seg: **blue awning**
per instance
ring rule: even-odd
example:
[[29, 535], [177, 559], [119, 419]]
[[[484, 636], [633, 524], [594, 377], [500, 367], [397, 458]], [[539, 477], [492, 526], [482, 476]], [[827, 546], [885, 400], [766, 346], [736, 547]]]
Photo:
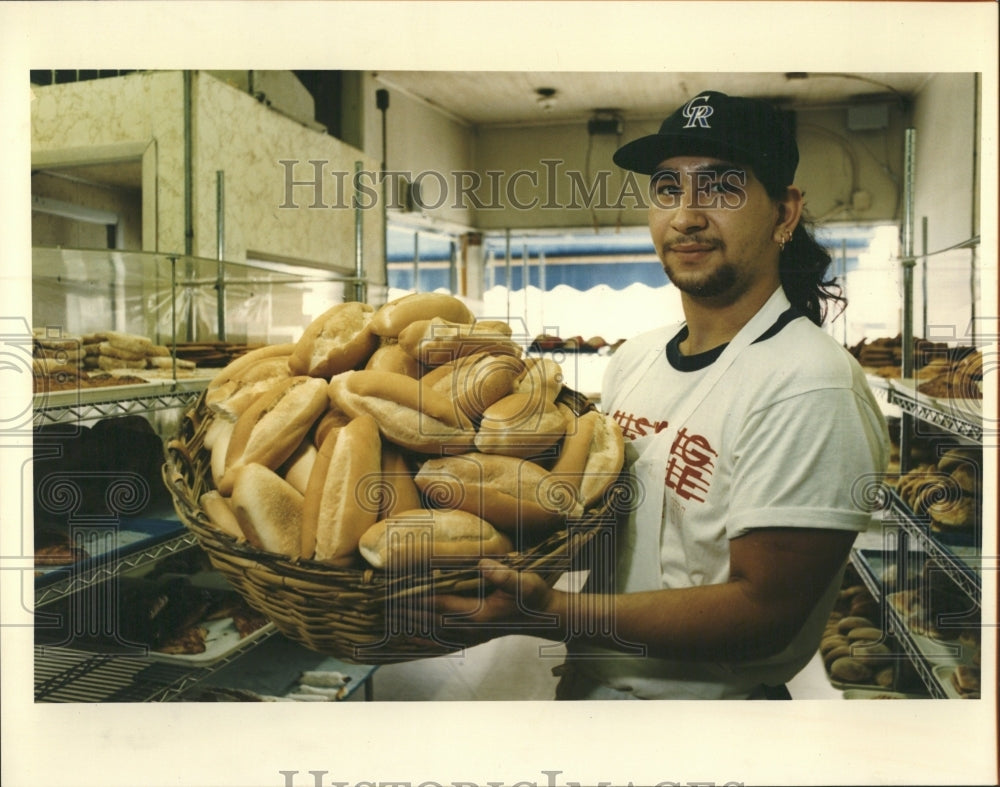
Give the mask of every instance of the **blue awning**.
[[[513, 290], [524, 289], [526, 277], [528, 286], [550, 291], [561, 285], [584, 291], [600, 286], [619, 290], [636, 283], [658, 288], [668, 283], [645, 227], [629, 227], [619, 232], [599, 234], [585, 231], [564, 234], [507, 236], [496, 234], [487, 235], [482, 243], [486, 263], [484, 287], [505, 286]], [[402, 230], [390, 236], [388, 275], [390, 288], [428, 290], [454, 288], [452, 265], [453, 242], [447, 236], [419, 234], [415, 241], [415, 232]], [[845, 227], [827, 226], [816, 229], [816, 238], [832, 256], [831, 276], [857, 269], [860, 255], [867, 251], [876, 231], [874, 227]], [[415, 250], [418, 256], [416, 267], [413, 260]]]

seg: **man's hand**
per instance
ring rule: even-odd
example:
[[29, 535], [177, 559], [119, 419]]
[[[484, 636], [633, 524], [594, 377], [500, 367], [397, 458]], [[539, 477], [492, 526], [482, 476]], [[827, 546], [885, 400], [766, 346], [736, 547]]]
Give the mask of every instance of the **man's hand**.
[[552, 590], [539, 575], [528, 572], [519, 572], [493, 560], [485, 559], [478, 563], [484, 580], [483, 593], [475, 595], [438, 595], [431, 598], [429, 607], [425, 612], [431, 619], [423, 621], [434, 634], [435, 638], [445, 642], [472, 646], [506, 634], [532, 634], [548, 638], [558, 638], [562, 630], [562, 622], [557, 615], [547, 612], [557, 591]]

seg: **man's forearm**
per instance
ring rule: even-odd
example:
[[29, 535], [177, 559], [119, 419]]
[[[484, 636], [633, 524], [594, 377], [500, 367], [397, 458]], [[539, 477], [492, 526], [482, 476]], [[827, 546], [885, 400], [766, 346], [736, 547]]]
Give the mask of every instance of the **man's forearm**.
[[636, 645], [643, 647], [645, 656], [685, 660], [704, 659], [733, 662], [759, 658], [778, 652], [786, 646], [801, 622], [790, 618], [779, 609], [769, 608], [750, 597], [744, 582], [733, 582], [689, 588], [613, 595], [552, 591], [545, 609], [557, 621], [554, 627], [541, 635], [557, 641], [585, 643], [617, 650], [634, 651]]

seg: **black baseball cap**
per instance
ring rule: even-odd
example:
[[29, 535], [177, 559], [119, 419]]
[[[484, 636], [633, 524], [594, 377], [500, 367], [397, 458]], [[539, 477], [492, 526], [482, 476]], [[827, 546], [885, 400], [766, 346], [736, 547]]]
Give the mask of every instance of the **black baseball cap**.
[[781, 189], [792, 184], [799, 157], [791, 118], [765, 101], [742, 97], [732, 97], [716, 91], [704, 91], [677, 109], [663, 121], [658, 132], [627, 143], [615, 152], [612, 160], [621, 168], [653, 176], [662, 160], [676, 156], [699, 155], [723, 159], [750, 166], [759, 180], [769, 189]]

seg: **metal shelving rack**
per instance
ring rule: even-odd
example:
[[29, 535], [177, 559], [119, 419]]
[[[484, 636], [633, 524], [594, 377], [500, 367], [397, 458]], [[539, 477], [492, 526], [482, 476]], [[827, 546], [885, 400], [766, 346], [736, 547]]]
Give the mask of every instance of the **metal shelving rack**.
[[888, 403], [893, 404], [920, 421], [942, 428], [956, 436], [978, 443], [982, 443], [983, 429], [981, 417], [977, 418], [975, 413], [960, 400], [953, 404], [950, 411], [920, 399], [919, 394], [913, 396], [890, 387], [887, 393]]
[[[949, 578], [969, 599], [976, 609], [980, 607], [982, 590], [981, 573], [982, 569], [981, 544], [954, 549], [931, 533], [929, 522], [915, 515], [891, 489], [883, 488], [884, 504], [883, 529], [892, 528], [906, 547], [912, 544], [925, 559], [933, 559]], [[941, 663], [922, 647], [892, 605], [887, 602], [881, 577], [872, 569], [861, 550], [854, 549], [851, 559], [869, 590], [882, 606], [888, 624], [932, 697], [945, 698], [950, 697], [933, 669]], [[962, 444], [978, 443], [982, 437], [982, 424], [967, 417], [958, 417], [916, 397], [900, 392], [890, 384], [881, 387], [886, 393], [883, 402], [896, 405], [917, 419], [940, 428], [961, 439]], [[905, 582], [906, 566], [899, 564], [900, 574]], [[980, 531], [983, 512], [979, 511]]]
[[192, 405], [207, 383], [207, 379], [179, 379], [167, 381], [124, 386], [40, 393], [34, 395], [33, 423], [35, 428], [49, 424], [70, 423], [116, 416], [151, 413], [162, 410], [186, 407]]
[[[904, 176], [904, 207], [901, 237], [902, 256], [898, 259], [902, 275], [902, 379], [911, 383], [912, 388], [907, 388], [899, 381], [868, 377], [875, 396], [884, 406], [897, 408], [901, 416], [900, 443], [900, 473], [904, 474], [910, 470], [910, 445], [918, 424], [929, 425], [959, 445], [983, 445], [983, 418], [975, 403], [960, 400], [948, 401], [924, 396], [916, 389], [913, 329], [913, 271], [919, 259], [924, 263], [925, 286], [927, 258], [961, 248], [973, 249], [971, 284], [971, 325], [975, 328], [976, 269], [975, 250], [979, 242], [978, 235], [942, 251], [914, 254], [913, 178], [915, 143], [915, 130], [906, 129]], [[960, 555], [931, 533], [929, 522], [921, 521], [889, 488], [884, 488], [883, 528], [894, 533], [901, 551], [895, 556], [899, 581], [906, 585], [909, 559], [915, 554], [934, 561], [961, 592], [967, 596], [976, 611], [980, 611], [982, 586], [982, 509], [978, 513], [979, 538], [975, 547], [963, 548]], [[925, 649], [907, 623], [887, 599], [883, 580], [867, 561], [864, 549], [852, 550], [851, 560], [868, 589], [881, 604], [887, 627], [896, 638], [932, 697], [945, 699], [950, 696], [933, 668], [941, 664], [940, 656]], [[951, 646], [944, 643], [942, 652], [950, 652]]]
[[143, 567], [196, 545], [197, 539], [193, 534], [183, 530], [177, 536], [140, 551], [130, 552], [122, 556], [83, 571], [78, 571], [70, 567], [69, 576], [35, 590], [35, 606], [38, 608], [61, 599], [127, 572]]
[[273, 635], [274, 630], [255, 638], [239, 649], [209, 665], [194, 667], [157, 661], [140, 656], [95, 653], [65, 648], [58, 648], [36, 645], [34, 656], [35, 678], [35, 702], [168, 702], [178, 699], [227, 665], [242, 657]]
[[861, 551], [854, 551], [851, 561], [868, 590], [883, 609], [885, 631], [893, 636], [912, 665], [915, 671], [925, 685], [931, 697], [937, 699], [947, 699], [948, 695], [934, 673], [934, 664], [932, 658], [921, 647], [911, 633], [908, 625], [902, 620], [894, 607], [888, 602], [882, 586], [882, 582]]

